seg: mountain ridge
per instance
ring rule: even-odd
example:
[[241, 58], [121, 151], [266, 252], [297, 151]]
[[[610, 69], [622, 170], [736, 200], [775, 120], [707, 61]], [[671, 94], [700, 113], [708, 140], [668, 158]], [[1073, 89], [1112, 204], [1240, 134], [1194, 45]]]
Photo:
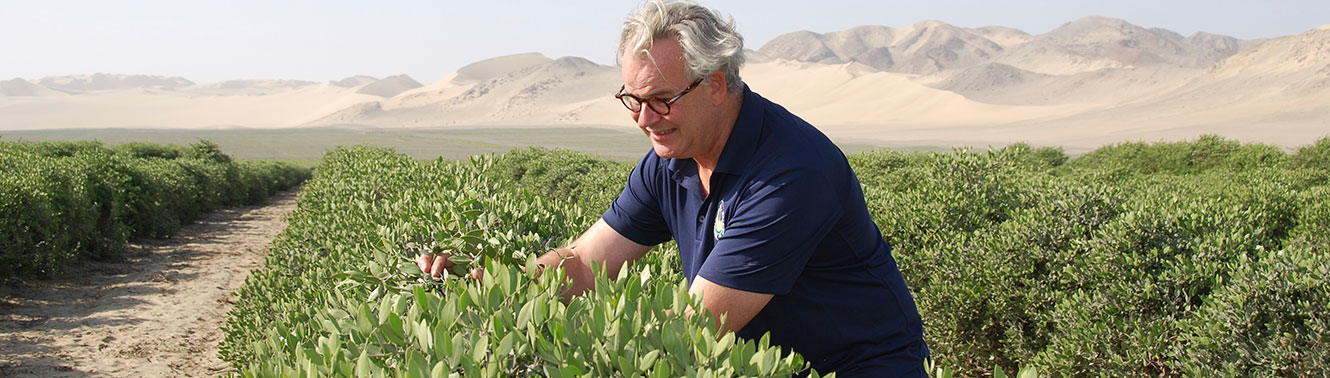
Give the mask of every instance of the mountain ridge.
[[[1113, 17], [1084, 17], [1039, 35], [1000, 25], [966, 29], [931, 19], [900, 27], [865, 25], [827, 33], [793, 31], [755, 49], [741, 74], [751, 88], [800, 115], [835, 138], [953, 144], [1024, 141], [1057, 145], [1107, 143], [1128, 138], [1152, 140], [1190, 138], [1203, 131], [1289, 146], [1322, 136], [1330, 118], [1330, 25], [1279, 38], [1247, 40], [1200, 31], [1187, 36], [1165, 29], [1141, 27]], [[577, 57], [551, 58], [539, 53], [521, 53], [478, 60], [439, 80], [423, 84], [403, 74], [380, 78], [360, 75], [322, 82], [291, 80], [233, 80], [199, 84], [180, 77], [97, 74], [0, 81], [0, 130], [83, 127], [289, 127], [343, 125], [374, 127], [482, 127], [512, 125], [616, 125], [633, 128], [629, 113], [611, 96], [622, 82], [618, 69]]]

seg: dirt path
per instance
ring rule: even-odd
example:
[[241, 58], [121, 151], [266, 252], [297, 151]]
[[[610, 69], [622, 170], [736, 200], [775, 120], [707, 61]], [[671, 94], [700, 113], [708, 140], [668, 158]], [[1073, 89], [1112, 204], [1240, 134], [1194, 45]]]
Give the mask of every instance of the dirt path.
[[294, 209], [295, 191], [278, 194], [261, 205], [219, 210], [182, 229], [175, 238], [133, 245], [128, 249], [126, 262], [87, 264], [60, 278], [26, 283], [19, 287], [0, 287], [0, 376], [80, 377], [87, 376], [146, 377], [218, 376], [232, 370], [216, 356], [219, 341], [224, 337], [221, 327], [235, 300], [228, 295], [243, 283], [249, 272], [261, 265], [272, 239], [286, 227], [286, 218]]

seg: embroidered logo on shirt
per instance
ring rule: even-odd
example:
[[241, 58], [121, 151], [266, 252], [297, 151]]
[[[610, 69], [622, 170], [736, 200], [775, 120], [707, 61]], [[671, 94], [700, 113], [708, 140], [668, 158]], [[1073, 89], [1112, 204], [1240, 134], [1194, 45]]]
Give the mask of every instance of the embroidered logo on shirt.
[[717, 240], [723, 236], [725, 229], [724, 221], [725, 217], [725, 207], [723, 199], [718, 206], [717, 214], [715, 218], [714, 227], [714, 239]]

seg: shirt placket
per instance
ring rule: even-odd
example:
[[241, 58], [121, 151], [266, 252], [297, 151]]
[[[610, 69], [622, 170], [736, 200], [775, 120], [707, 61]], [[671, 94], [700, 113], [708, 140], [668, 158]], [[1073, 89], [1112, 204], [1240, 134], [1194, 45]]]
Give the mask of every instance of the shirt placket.
[[696, 241], [696, 246], [703, 256], [708, 256], [715, 244], [714, 234], [713, 230], [717, 209], [716, 202], [723, 192], [722, 183], [724, 180], [717, 177], [712, 186], [711, 195], [707, 196], [701, 200], [701, 205], [698, 210], [698, 223], [695, 229], [697, 233], [695, 237]]

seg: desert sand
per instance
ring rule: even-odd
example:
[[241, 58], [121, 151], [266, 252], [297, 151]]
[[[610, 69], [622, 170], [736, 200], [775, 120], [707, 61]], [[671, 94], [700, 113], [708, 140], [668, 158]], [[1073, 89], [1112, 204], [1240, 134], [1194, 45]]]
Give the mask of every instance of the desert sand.
[[[1208, 134], [1293, 148], [1330, 134], [1330, 25], [1269, 40], [1244, 40], [1204, 32], [1185, 36], [1160, 28], [1146, 29], [1115, 18], [1085, 17], [1038, 36], [1006, 27], [960, 28], [938, 21], [924, 21], [904, 27], [865, 26], [824, 34], [802, 31], [785, 34], [750, 52], [749, 62], [740, 73], [752, 89], [782, 104], [836, 139], [893, 145], [996, 146], [1021, 141], [1082, 151], [1121, 141], [1184, 140]], [[423, 85], [404, 75], [380, 79], [360, 75], [329, 82], [239, 80], [199, 85], [182, 78], [101, 74], [0, 82], [0, 131], [69, 128], [271, 128], [333, 126], [388, 128], [490, 127], [564, 125], [634, 127], [625, 110], [610, 96], [622, 82], [617, 68], [576, 57], [549, 58], [536, 52], [485, 59], [461, 68], [444, 79]]]

